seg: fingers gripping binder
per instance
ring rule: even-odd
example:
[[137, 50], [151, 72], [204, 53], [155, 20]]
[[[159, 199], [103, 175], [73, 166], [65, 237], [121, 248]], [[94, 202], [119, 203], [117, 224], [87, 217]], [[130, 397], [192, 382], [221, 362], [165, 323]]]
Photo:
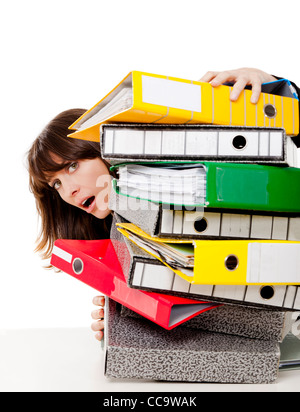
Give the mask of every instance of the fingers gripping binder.
[[189, 319], [207, 310], [217, 307], [219, 305], [206, 302], [142, 291], [135, 289], [130, 289], [127, 285], [120, 265], [114, 249], [110, 240], [85, 241], [79, 240], [56, 240], [51, 259], [52, 265], [101, 292], [127, 307], [161, 326], [166, 329], [170, 330]]

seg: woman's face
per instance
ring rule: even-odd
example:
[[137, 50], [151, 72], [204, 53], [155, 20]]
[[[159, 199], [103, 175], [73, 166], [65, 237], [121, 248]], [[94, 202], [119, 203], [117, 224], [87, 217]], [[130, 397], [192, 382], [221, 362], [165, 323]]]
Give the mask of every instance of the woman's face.
[[[111, 186], [111, 177], [105, 163], [99, 158], [75, 161], [69, 164], [63, 169], [52, 175], [48, 184], [56, 190], [64, 201], [85, 211], [101, 219], [105, 218], [110, 212], [108, 204]], [[55, 161], [59, 163], [59, 158], [52, 154]]]

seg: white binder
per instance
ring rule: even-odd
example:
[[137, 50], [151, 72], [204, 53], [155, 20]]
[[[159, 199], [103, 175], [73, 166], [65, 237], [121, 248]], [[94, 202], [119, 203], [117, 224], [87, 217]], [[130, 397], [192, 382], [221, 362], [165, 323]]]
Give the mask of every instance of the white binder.
[[223, 303], [241, 304], [247, 306], [271, 308], [276, 308], [286, 310], [300, 311], [300, 286], [272, 285], [247, 286], [243, 285], [238, 286], [226, 285], [196, 285], [186, 281], [156, 259], [136, 246], [119, 232], [116, 228], [116, 224], [124, 221], [121, 216], [115, 213], [111, 233], [111, 237], [129, 287], [136, 288], [147, 291], [163, 293], [170, 293], [174, 295], [210, 300]]
[[261, 285], [257, 286], [205, 285], [197, 285], [189, 283], [173, 272], [165, 266], [156, 264], [152, 261], [144, 261], [140, 258], [136, 258], [129, 277], [129, 283], [131, 287], [154, 292], [169, 293], [181, 295], [210, 300], [219, 301], [223, 303], [236, 303], [256, 306], [278, 308], [285, 310], [300, 310], [300, 288], [297, 286], [284, 286], [280, 285], [266, 286]]
[[156, 203], [118, 195], [112, 190], [110, 200], [110, 209], [113, 210], [128, 221], [133, 223], [152, 236], [177, 238], [181, 237], [185, 238], [204, 239], [242, 239], [281, 240], [300, 241], [300, 217], [279, 215], [245, 214], [237, 211], [237, 213], [227, 212], [220, 212], [220, 210], [199, 208], [201, 210], [172, 210]]
[[218, 238], [253, 239], [278, 240], [283, 240], [300, 241], [300, 217], [272, 216], [251, 214], [233, 213], [227, 213], [199, 211], [181, 211], [161, 209], [161, 216], [159, 232], [160, 236], [165, 237], [169, 237], [180, 236], [198, 238]]
[[254, 162], [264, 164], [271, 163], [282, 165], [297, 166], [297, 149], [290, 137], [286, 136], [285, 131], [279, 128], [260, 128], [202, 125], [172, 125], [128, 124], [103, 124], [101, 128], [101, 147], [102, 157], [113, 164], [125, 162], [148, 161], [166, 161], [175, 160], [198, 161], [227, 161], [243, 163], [250, 163]]

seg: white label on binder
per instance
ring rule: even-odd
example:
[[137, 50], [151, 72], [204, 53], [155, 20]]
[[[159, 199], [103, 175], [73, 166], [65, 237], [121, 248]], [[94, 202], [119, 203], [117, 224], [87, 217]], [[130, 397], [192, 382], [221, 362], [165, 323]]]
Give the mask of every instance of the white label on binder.
[[174, 108], [192, 111], [201, 112], [201, 86], [177, 81], [170, 80], [142, 75], [142, 99], [144, 103], [159, 105]]
[[264, 239], [271, 239], [272, 233], [272, 226], [273, 220], [272, 216], [261, 216], [253, 215], [252, 219], [251, 232], [250, 236], [251, 238]]
[[248, 247], [247, 278], [247, 283], [261, 283], [265, 284], [280, 283], [286, 284], [289, 283], [300, 284], [300, 244], [278, 243], [250, 243]]
[[268, 132], [260, 132], [259, 143], [259, 155], [262, 156], [269, 156], [269, 153], [270, 137]]
[[[253, 156], [258, 156], [258, 132], [246, 132], [242, 130], [240, 135], [237, 130], [232, 132], [228, 131], [221, 131], [219, 134], [219, 154], [225, 156], [236, 156], [238, 155], [246, 157]], [[240, 136], [245, 139], [246, 144], [244, 148], [240, 149], [234, 147], [233, 142], [235, 137]]]
[[53, 249], [52, 253], [58, 257], [66, 261], [66, 262], [71, 263], [72, 261], [72, 256], [71, 254], [56, 246], [54, 246]]
[[190, 291], [189, 291], [191, 294], [202, 295], [210, 297], [213, 296], [214, 285], [203, 285], [191, 284], [190, 287]]
[[162, 133], [163, 132], [159, 131], [146, 130], [145, 133], [145, 154], [152, 155], [156, 155], [161, 154], [161, 145]]
[[285, 308], [289, 308], [293, 309], [294, 301], [296, 296], [297, 290], [298, 288], [295, 286], [287, 286], [287, 288], [284, 301], [284, 306]]
[[128, 129], [124, 128], [119, 130], [115, 133], [114, 140], [115, 138], [114, 145], [114, 149], [112, 153], [115, 153], [123, 155], [129, 155], [133, 153], [140, 155], [144, 153], [144, 134], [142, 130]]
[[[289, 219], [286, 217], [279, 217], [275, 216], [273, 219], [273, 226], [272, 235], [272, 239], [277, 240], [287, 240], [288, 232], [287, 234], [288, 230]], [[292, 220], [291, 223], [292, 225]]]
[[271, 132], [270, 135], [270, 155], [273, 156], [281, 156], [283, 151], [282, 137], [281, 133], [275, 132]]
[[268, 299], [264, 299], [261, 295], [261, 292], [262, 286], [257, 286], [252, 285], [247, 287], [247, 290], [245, 298], [245, 302], [251, 302], [259, 304], [272, 306], [277, 307], [282, 307], [284, 303], [285, 293], [286, 295], [287, 286], [277, 285], [273, 286], [274, 293], [272, 297]]
[[108, 154], [112, 154], [113, 153], [114, 141], [114, 132], [115, 131], [107, 129], [109, 130], [106, 130], [105, 139], [104, 141], [105, 145], [104, 151]]
[[293, 308], [297, 310], [300, 310], [300, 288], [297, 288], [297, 294], [295, 300], [294, 306]]
[[164, 210], [162, 211], [161, 228], [161, 232], [163, 233], [172, 234], [173, 232], [173, 211], [171, 210]]
[[246, 287], [242, 285], [216, 285], [214, 289], [213, 297], [225, 298], [234, 299], [234, 300], [243, 301], [244, 296]]
[[187, 130], [186, 135], [186, 155], [194, 155], [196, 154], [200, 156], [218, 156], [218, 132], [216, 131]]
[[290, 221], [288, 237], [288, 240], [293, 241], [299, 241], [300, 239], [300, 218], [291, 218]]
[[250, 226], [251, 222], [250, 215], [234, 214], [224, 214], [223, 217], [221, 227], [221, 236], [225, 236], [241, 238], [249, 238]]
[[144, 264], [140, 262], [136, 262], [135, 268], [134, 271], [134, 277], [132, 281], [132, 285], [135, 286], [140, 286], [141, 284], [143, 274]]
[[184, 155], [185, 145], [185, 132], [183, 131], [167, 131], [167, 130], [162, 132], [162, 154], [169, 155]]
[[174, 279], [174, 281], [172, 287], [172, 291], [188, 293], [190, 288], [191, 283], [182, 278], [179, 275], [175, 274]]
[[158, 289], [162, 289], [171, 290], [174, 279], [174, 274], [169, 268], [164, 265], [160, 266], [160, 265], [147, 264], [138, 262], [135, 266], [140, 265], [142, 268], [142, 277], [135, 271], [134, 275], [135, 285], [138, 286]]

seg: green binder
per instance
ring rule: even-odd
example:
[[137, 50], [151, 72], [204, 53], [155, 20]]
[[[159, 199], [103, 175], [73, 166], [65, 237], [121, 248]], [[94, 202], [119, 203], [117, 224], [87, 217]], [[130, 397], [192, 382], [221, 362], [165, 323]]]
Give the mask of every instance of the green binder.
[[205, 163], [207, 170], [207, 183], [206, 206], [213, 208], [223, 208], [275, 212], [300, 213], [300, 169], [296, 168], [285, 168], [252, 164], [235, 164], [225, 163], [221, 164], [215, 163]]
[[[252, 164], [220, 163], [218, 162], [201, 162], [206, 172], [206, 189], [203, 194], [205, 201], [193, 206], [202, 206], [207, 208], [267, 212], [300, 215], [300, 169], [288, 167], [287, 168], [281, 167]], [[139, 198], [154, 201], [149, 191], [149, 196], [145, 197], [138, 196], [138, 189], [136, 188], [132, 197], [127, 192], [124, 196]], [[118, 181], [116, 178], [113, 183], [113, 187], [118, 194], [124, 195], [118, 186]], [[120, 171], [123, 166], [131, 167], [132, 163], [128, 164], [124, 164], [114, 166], [110, 169]], [[151, 165], [155, 167], [163, 167], [164, 163], [156, 162]], [[182, 166], [183, 162], [173, 162], [168, 164], [170, 166], [178, 165]], [[144, 165], [149, 166], [149, 164], [135, 163], [135, 165]], [[190, 167], [193, 162], [185, 162]], [[158, 203], [166, 203], [162, 201]]]

